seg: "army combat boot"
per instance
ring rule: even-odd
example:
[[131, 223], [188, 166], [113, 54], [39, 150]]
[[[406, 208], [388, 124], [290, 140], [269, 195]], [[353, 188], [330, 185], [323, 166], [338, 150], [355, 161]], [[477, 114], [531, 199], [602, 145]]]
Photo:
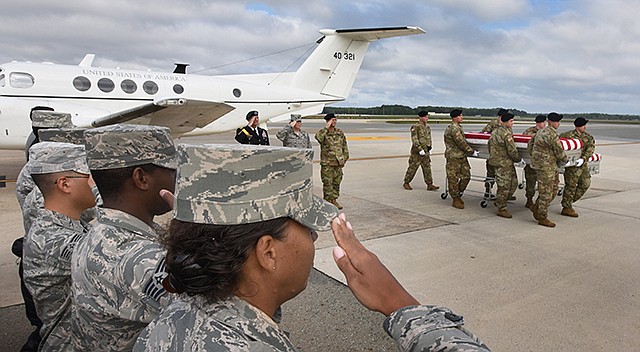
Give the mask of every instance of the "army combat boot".
[[459, 197], [452, 197], [452, 206], [455, 208], [460, 209], [464, 209], [464, 204], [463, 200]]
[[407, 190], [412, 190], [412, 188], [410, 184], [408, 183], [404, 183], [403, 186], [404, 189]]
[[430, 191], [434, 191], [439, 189], [439, 186], [437, 186], [432, 183], [428, 184], [427, 185], [427, 190]]
[[525, 206], [525, 207], [530, 209], [530, 210], [534, 209], [532, 208], [534, 205], [532, 198], [527, 198], [527, 200]]
[[561, 215], [563, 215], [571, 217], [577, 217], [579, 216], [577, 212], [571, 207], [563, 207], [562, 212], [561, 210]]
[[331, 203], [336, 206], [339, 210], [343, 209], [343, 208], [337, 201], [337, 199], [333, 199], [330, 203]]
[[512, 218], [512, 216], [507, 209], [502, 209], [497, 212], [497, 216], [499, 216], [505, 218]]
[[538, 220], [538, 224], [544, 226], [553, 228], [557, 225], [551, 221], [547, 218], [539, 218]]

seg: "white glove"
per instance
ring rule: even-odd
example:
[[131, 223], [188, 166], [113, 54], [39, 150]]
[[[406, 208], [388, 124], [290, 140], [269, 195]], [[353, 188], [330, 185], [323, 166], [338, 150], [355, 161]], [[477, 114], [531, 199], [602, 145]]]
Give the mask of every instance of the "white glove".
[[522, 159], [518, 162], [513, 164], [517, 167], [525, 167], [526, 165], [526, 164], [525, 160], [521, 158]]
[[571, 167], [572, 165], [572, 161], [570, 160], [563, 166], [566, 167]]
[[479, 151], [475, 150], [474, 149], [472, 156], [473, 157], [478, 157], [479, 155]]
[[584, 162], [584, 159], [580, 158], [576, 160], [576, 167], [580, 167]]
[[432, 151], [430, 150], [428, 151], [429, 155], [432, 155]]
[[420, 156], [425, 156], [426, 154], [424, 150], [420, 150], [419, 153]]

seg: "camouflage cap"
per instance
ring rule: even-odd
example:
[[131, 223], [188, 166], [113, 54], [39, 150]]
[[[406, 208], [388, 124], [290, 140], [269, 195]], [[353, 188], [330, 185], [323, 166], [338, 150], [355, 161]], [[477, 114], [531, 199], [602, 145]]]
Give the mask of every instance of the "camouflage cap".
[[75, 127], [72, 122], [71, 118], [71, 114], [52, 111], [35, 110], [31, 112], [32, 127], [37, 128], [70, 128]]
[[313, 150], [307, 149], [246, 145], [187, 145], [179, 144], [178, 149], [179, 167], [177, 171], [173, 217], [182, 221], [205, 224], [232, 225], [259, 222], [284, 217], [289, 217], [314, 230], [329, 230], [331, 221], [337, 214], [337, 207], [313, 195], [312, 166]]
[[90, 170], [114, 169], [147, 164], [173, 169], [177, 169], [176, 149], [169, 128], [158, 126], [136, 125], [119, 124], [85, 130], [84, 135], [88, 162]]
[[42, 129], [38, 131], [38, 136], [40, 141], [58, 142], [65, 143], [79, 144], [84, 146], [85, 140], [83, 133], [87, 129], [81, 128], [51, 128], [49, 129]]
[[67, 171], [74, 171], [83, 174], [89, 174], [90, 172], [87, 163], [85, 149], [84, 145], [80, 145], [68, 143], [50, 142], [41, 142], [32, 146], [29, 150], [29, 154], [30, 158], [28, 164], [28, 169], [31, 174], [46, 174]]

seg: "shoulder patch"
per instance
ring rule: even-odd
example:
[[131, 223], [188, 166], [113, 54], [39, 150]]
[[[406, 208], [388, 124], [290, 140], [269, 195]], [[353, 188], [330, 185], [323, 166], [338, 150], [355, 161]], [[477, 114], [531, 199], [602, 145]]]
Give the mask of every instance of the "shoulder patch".
[[166, 292], [162, 284], [162, 282], [167, 275], [168, 275], [165, 269], [165, 258], [162, 258], [159, 262], [152, 277], [147, 284], [144, 290], [144, 293], [154, 300], [158, 301]]

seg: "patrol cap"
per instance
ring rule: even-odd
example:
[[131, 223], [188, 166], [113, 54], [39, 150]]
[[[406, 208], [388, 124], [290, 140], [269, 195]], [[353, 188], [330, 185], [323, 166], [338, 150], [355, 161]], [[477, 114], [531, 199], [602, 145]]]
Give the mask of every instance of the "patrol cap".
[[329, 113], [325, 115], [324, 120], [327, 121], [331, 120], [332, 118], [336, 118], [335, 114], [333, 113]]
[[503, 115], [508, 113], [508, 110], [503, 108], [500, 108], [497, 113], [497, 116], [503, 116]]
[[500, 115], [500, 118], [502, 122], [506, 122], [514, 118], [514, 115], [510, 113], [507, 112], [502, 115]]
[[547, 117], [541, 114], [540, 114], [535, 117], [535, 121], [536, 123], [545, 122], [547, 118], [545, 118]]
[[585, 117], [579, 117], [574, 120], [574, 126], [577, 127], [581, 127], [585, 125], [589, 122], [589, 120], [584, 118]]
[[71, 118], [71, 114], [59, 112], [39, 110], [35, 110], [31, 112], [32, 127], [37, 128], [70, 128], [75, 127], [72, 122]]
[[201, 224], [234, 225], [259, 222], [284, 217], [289, 217], [314, 230], [330, 230], [331, 220], [337, 216], [337, 208], [313, 194], [312, 167], [313, 151], [308, 149], [247, 145], [198, 144], [194, 145], [178, 144], [178, 152], [179, 166], [177, 171], [173, 217], [178, 220]]
[[177, 162], [175, 146], [169, 128], [159, 126], [119, 124], [85, 130], [84, 134], [88, 165], [91, 170], [97, 170], [114, 169], [147, 164], [173, 169], [177, 169]]
[[420, 111], [418, 114], [419, 117], [424, 117], [428, 115], [428, 112], [426, 111]]
[[83, 133], [87, 129], [81, 128], [52, 128], [50, 129], [42, 129], [38, 130], [38, 136], [40, 141], [59, 142], [66, 143], [79, 144], [84, 146], [85, 140]]
[[90, 172], [87, 163], [85, 149], [84, 145], [80, 145], [68, 143], [50, 142], [41, 142], [32, 146], [29, 150], [30, 158], [28, 164], [28, 169], [31, 174], [46, 174], [67, 171], [74, 171], [83, 174], [89, 174]]
[[455, 109], [450, 112], [450, 116], [453, 118], [456, 117], [461, 116], [463, 111], [460, 109]]
[[246, 116], [246, 120], [250, 120], [251, 118], [255, 116], [259, 116], [259, 115], [258, 111], [254, 110], [250, 111], [249, 111]]
[[555, 122], [559, 122], [563, 117], [562, 115], [555, 112], [550, 112], [547, 117], [549, 121]]
[[302, 115], [298, 114], [291, 114], [290, 118], [290, 122], [298, 121], [302, 121]]

